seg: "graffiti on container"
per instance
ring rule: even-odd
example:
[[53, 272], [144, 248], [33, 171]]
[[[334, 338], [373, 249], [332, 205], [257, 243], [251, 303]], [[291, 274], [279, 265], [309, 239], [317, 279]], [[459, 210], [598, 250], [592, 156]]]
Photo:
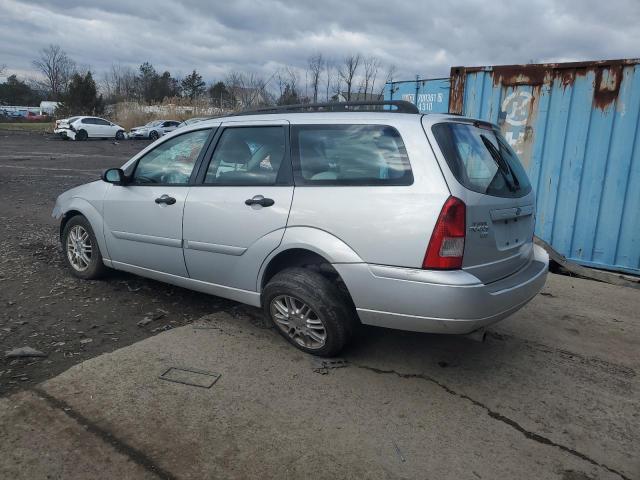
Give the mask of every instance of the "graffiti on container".
[[408, 101], [415, 104], [421, 112], [433, 112], [436, 106], [443, 103], [445, 99], [443, 93], [426, 93], [422, 94], [418, 94], [418, 99], [416, 103], [416, 94], [406, 94], [402, 95], [402, 100]]
[[533, 97], [530, 92], [517, 89], [504, 98], [501, 107], [501, 118], [504, 122], [501, 126], [505, 138], [518, 155], [523, 155], [525, 152], [525, 142], [529, 133], [527, 129], [527, 124], [529, 117], [530, 109]]

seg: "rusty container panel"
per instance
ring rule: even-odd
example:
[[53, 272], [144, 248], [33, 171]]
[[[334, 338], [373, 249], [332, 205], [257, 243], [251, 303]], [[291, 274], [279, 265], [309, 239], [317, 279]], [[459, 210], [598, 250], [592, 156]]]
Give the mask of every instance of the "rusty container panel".
[[583, 265], [631, 273], [640, 275], [640, 138], [639, 124], [640, 110], [640, 59], [609, 61], [487, 67], [455, 67], [451, 69], [450, 112], [490, 121], [499, 125], [506, 138], [519, 155], [537, 192], [537, 211], [536, 234], [568, 258]]
[[450, 85], [449, 78], [436, 78], [434, 79], [420, 79], [409, 81], [386, 82], [384, 90], [384, 100], [406, 100], [416, 105], [421, 113], [448, 113]]

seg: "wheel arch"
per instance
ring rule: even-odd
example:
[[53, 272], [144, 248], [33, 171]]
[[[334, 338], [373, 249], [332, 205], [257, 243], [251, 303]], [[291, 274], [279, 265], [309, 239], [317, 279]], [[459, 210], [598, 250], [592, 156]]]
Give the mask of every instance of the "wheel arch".
[[60, 220], [60, 228], [59, 233], [61, 241], [64, 229], [69, 220], [80, 215], [87, 219], [92, 229], [98, 243], [99, 248], [104, 260], [109, 261], [109, 256], [103, 232], [103, 221], [100, 212], [88, 201], [78, 197], [74, 197], [64, 211]]
[[342, 277], [327, 258], [316, 252], [305, 248], [296, 247], [279, 251], [276, 255], [271, 258], [262, 270], [262, 274], [260, 279], [259, 290], [262, 293], [268, 282], [278, 273], [286, 269], [296, 267], [307, 268], [321, 274], [337, 284], [339, 289], [343, 292], [349, 303], [355, 312], [355, 306], [348, 287]]

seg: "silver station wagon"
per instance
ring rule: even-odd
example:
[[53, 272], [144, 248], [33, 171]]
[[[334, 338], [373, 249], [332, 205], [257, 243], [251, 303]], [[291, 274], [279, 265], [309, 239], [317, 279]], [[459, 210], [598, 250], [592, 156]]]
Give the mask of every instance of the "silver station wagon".
[[176, 130], [156, 141], [119, 168], [106, 170], [100, 180], [74, 188], [59, 196], [52, 215], [61, 219], [60, 232], [66, 260], [75, 276], [93, 280], [112, 268], [260, 307], [287, 340], [305, 352], [329, 357], [341, 351], [360, 323], [410, 331], [456, 334], [472, 333], [517, 311], [542, 289], [548, 269], [547, 252], [533, 243], [535, 194], [517, 157], [494, 124], [452, 115], [421, 115], [411, 103], [396, 101], [362, 105], [358, 102], [278, 108], [207, 120]]

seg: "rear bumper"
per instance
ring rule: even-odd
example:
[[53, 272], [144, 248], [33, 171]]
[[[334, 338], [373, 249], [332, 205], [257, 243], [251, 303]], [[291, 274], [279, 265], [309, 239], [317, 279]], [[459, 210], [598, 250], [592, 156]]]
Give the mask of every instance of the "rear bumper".
[[548, 255], [540, 246], [534, 246], [533, 259], [517, 272], [497, 282], [484, 284], [474, 276], [464, 271], [431, 271], [363, 264], [335, 264], [334, 266], [341, 275], [350, 292], [362, 323], [401, 330], [438, 333], [464, 334], [504, 319], [528, 303], [544, 286], [548, 269]]
[[73, 140], [75, 140], [75, 138], [76, 132], [72, 130], [65, 128], [56, 128], [53, 132], [61, 137], [69, 138]]

